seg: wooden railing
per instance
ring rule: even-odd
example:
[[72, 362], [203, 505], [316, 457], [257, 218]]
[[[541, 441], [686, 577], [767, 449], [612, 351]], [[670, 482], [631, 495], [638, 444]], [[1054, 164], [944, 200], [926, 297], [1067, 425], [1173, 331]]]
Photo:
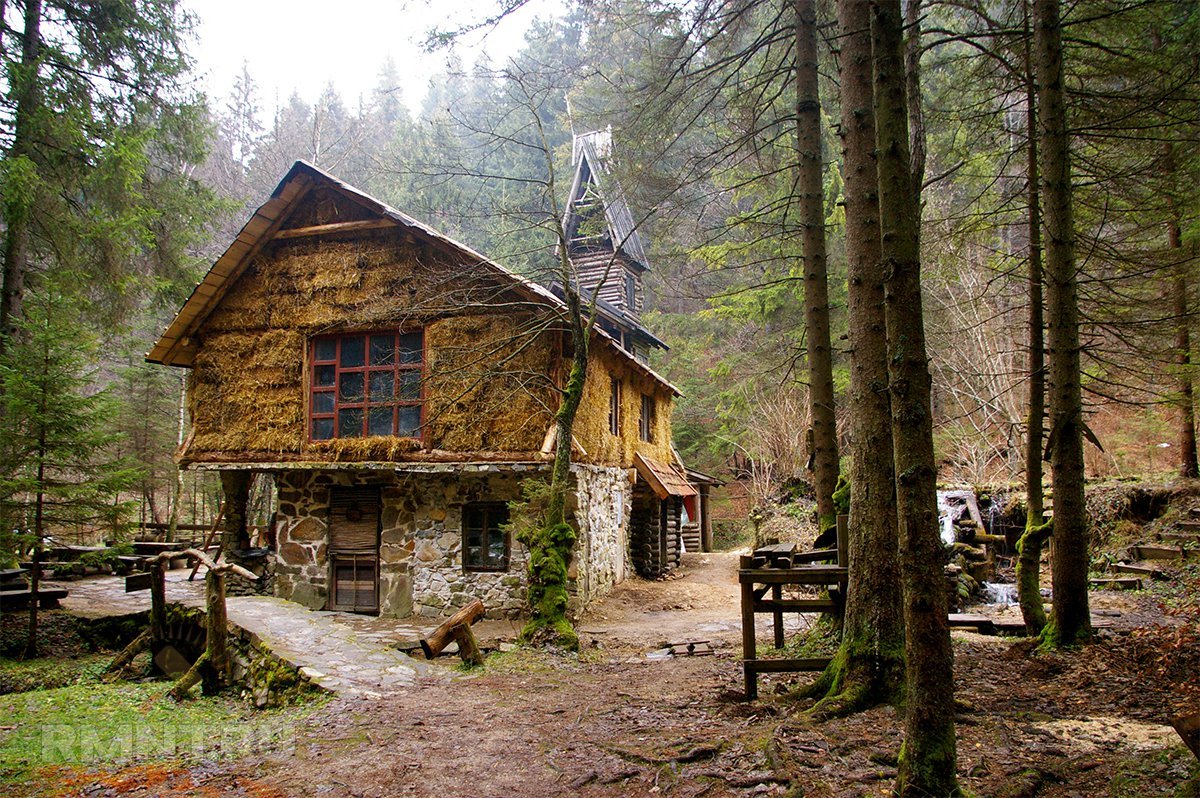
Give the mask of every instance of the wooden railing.
[[[741, 588], [741, 605], [745, 693], [747, 700], [757, 699], [757, 682], [759, 673], [819, 671], [829, 665], [828, 657], [792, 658], [758, 658], [755, 615], [772, 614], [775, 649], [784, 648], [784, 612], [823, 612], [842, 617], [848, 576], [847, 515], [837, 517], [837, 548], [797, 552], [794, 544], [783, 544], [759, 548], [751, 555], [741, 557], [738, 575]], [[827, 588], [828, 598], [783, 598], [783, 586], [819, 586]]]

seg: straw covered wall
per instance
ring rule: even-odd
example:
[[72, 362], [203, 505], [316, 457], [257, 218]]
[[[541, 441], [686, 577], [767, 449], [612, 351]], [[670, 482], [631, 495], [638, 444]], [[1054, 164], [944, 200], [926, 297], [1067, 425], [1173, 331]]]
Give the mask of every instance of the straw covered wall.
[[[514, 306], [501, 288], [472, 276], [475, 265], [457, 263], [397, 231], [379, 231], [350, 239], [306, 238], [276, 241], [258, 255], [196, 332], [197, 351], [188, 388], [195, 433], [186, 457], [214, 461], [305, 459], [339, 461], [418, 459], [421, 451], [528, 453], [538, 451], [556, 403], [548, 379], [556, 359], [554, 335], [528, 305]], [[426, 399], [424, 441], [383, 437], [308, 442], [306, 361], [309, 338], [324, 333], [397, 329], [425, 328], [424, 394]]]
[[[594, 338], [584, 392], [575, 423], [575, 438], [586, 451], [588, 456], [578, 458], [589, 463], [631, 466], [635, 451], [664, 463], [672, 462], [670, 422], [673, 396], [666, 387], [630, 367], [627, 360]], [[652, 442], [641, 441], [639, 434], [642, 394], [651, 395], [656, 403]], [[621, 381], [620, 436], [611, 435], [609, 424], [611, 379], [614, 375]]]

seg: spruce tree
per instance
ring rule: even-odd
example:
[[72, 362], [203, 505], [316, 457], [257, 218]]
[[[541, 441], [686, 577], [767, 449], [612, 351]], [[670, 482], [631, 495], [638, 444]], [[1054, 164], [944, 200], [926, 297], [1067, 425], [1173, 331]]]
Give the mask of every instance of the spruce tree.
[[[25, 316], [0, 361], [0, 528], [31, 540], [33, 551], [32, 587], [36, 594], [40, 577], [38, 563], [46, 535], [70, 531], [119, 531], [132, 505], [122, 499], [122, 492], [132, 487], [138, 472], [111, 453], [116, 437], [109, 429], [115, 412], [114, 400], [108, 391], [93, 391], [96, 345], [62, 296], [50, 290], [27, 297]], [[26, 658], [37, 655], [37, 600], [31, 600]]]

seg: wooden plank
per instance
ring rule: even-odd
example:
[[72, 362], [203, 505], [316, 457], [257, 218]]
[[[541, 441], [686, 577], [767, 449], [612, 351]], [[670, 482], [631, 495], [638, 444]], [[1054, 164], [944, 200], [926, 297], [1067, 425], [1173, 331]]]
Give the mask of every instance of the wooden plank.
[[1109, 570], [1116, 573], [1121, 573], [1132, 574], [1136, 576], [1147, 577], [1157, 580], [1164, 580], [1168, 578], [1166, 573], [1159, 569], [1152, 566], [1134, 565], [1121, 562], [1121, 563], [1110, 564]]
[[277, 231], [274, 238], [278, 240], [312, 236], [375, 230], [399, 227], [395, 221], [384, 218], [332, 223], [293, 228], [283, 229]]
[[1200, 544], [1200, 533], [1190, 532], [1159, 532], [1156, 537], [1161, 541], [1170, 541], [1185, 544], [1189, 543], [1194, 544]]
[[125, 580], [124, 592], [129, 593], [150, 590], [152, 586], [154, 576], [149, 572], [128, 575]]
[[995, 625], [993, 619], [987, 616], [975, 614], [961, 613], [951, 613], [948, 617], [948, 623], [951, 628], [974, 628], [983, 634], [995, 634]]
[[739, 581], [743, 584], [791, 584], [795, 585], [812, 584], [834, 584], [845, 581], [848, 577], [848, 569], [844, 567], [807, 565], [786, 569], [763, 569], [751, 568], [739, 570]]
[[744, 661], [743, 665], [745, 669], [758, 673], [776, 673], [820, 671], [826, 669], [831, 659], [827, 657], [808, 658], [757, 659]]
[[793, 555], [792, 560], [794, 565], [826, 562], [835, 563], [839, 555], [838, 549], [834, 548], [828, 548], [826, 549], [816, 549], [797, 553]]
[[838, 606], [836, 602], [826, 599], [768, 599], [754, 602], [754, 609], [756, 613], [763, 613], [779, 611], [786, 612], [805, 612], [809, 613], [822, 612], [834, 612]]
[[1102, 589], [1123, 590], [1142, 590], [1142, 580], [1139, 578], [1093, 578], [1089, 580], [1089, 585], [1094, 588]]
[[1145, 544], [1138, 544], [1130, 548], [1131, 559], [1138, 560], [1172, 560], [1185, 558], [1186, 554], [1182, 547], [1149, 545]]

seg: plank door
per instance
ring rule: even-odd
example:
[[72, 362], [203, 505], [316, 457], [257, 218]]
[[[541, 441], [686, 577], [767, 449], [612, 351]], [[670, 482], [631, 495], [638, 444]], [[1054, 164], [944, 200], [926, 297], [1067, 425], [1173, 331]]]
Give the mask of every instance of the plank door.
[[330, 608], [335, 610], [377, 614], [379, 610], [378, 584], [380, 515], [380, 492], [378, 488], [349, 488], [333, 487], [331, 493], [329, 533], [330, 537], [329, 552], [331, 567], [331, 585]]

